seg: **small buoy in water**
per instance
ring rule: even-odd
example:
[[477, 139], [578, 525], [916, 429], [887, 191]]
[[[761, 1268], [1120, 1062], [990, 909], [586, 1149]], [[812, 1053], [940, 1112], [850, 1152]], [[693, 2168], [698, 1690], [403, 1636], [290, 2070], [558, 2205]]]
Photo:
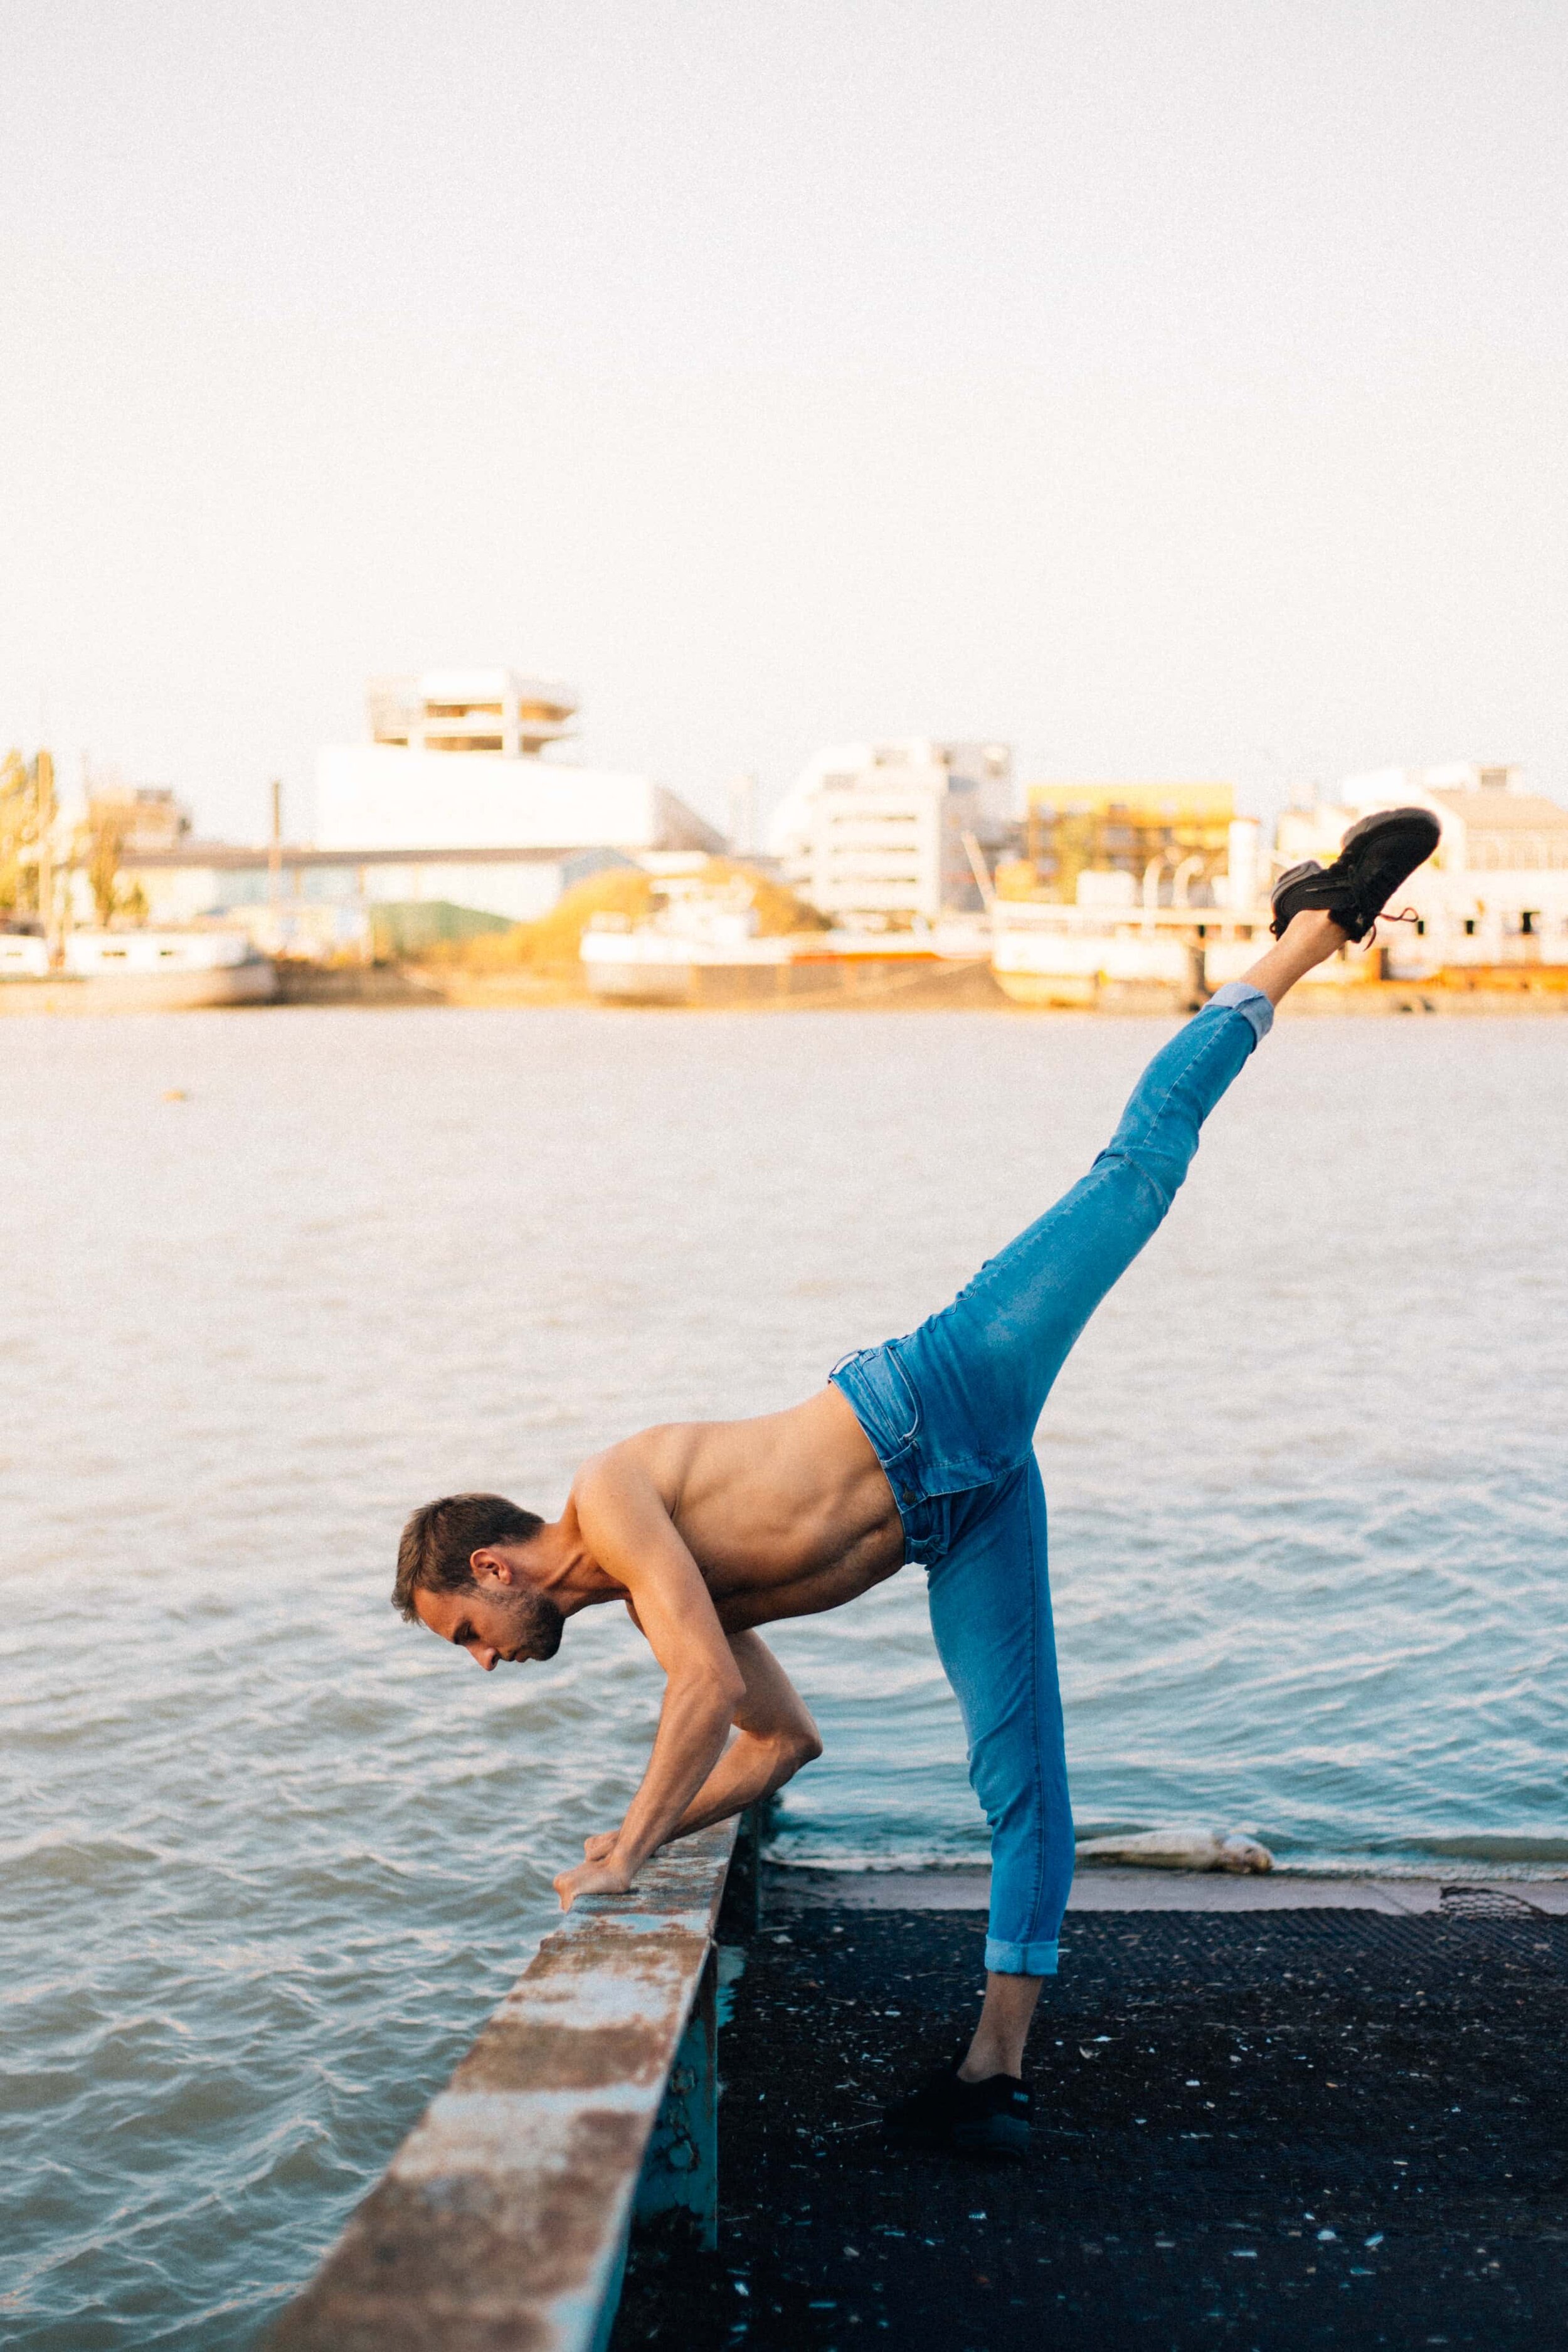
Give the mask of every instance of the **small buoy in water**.
[[184, 1088], [174, 1087], [164, 1091], [162, 1099], [166, 1102], [182, 1102], [187, 1099], [186, 1092]]
[[1076, 1846], [1076, 1861], [1195, 1871], [1221, 1871], [1237, 1874], [1267, 1873], [1274, 1867], [1271, 1852], [1256, 1841], [1237, 1832], [1225, 1835], [1193, 1830], [1166, 1830], [1086, 1840]]

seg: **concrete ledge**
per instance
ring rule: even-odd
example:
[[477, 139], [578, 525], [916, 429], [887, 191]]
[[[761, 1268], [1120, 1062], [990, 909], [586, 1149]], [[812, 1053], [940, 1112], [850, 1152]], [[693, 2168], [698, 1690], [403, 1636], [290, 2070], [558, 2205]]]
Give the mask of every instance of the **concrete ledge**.
[[[1489, 1881], [1458, 1874], [1446, 1879], [1300, 1875], [1279, 1872], [1257, 1875], [1095, 1866], [1080, 1869], [1070, 1892], [1068, 1912], [1116, 1911], [1236, 1912], [1315, 1909], [1363, 1910], [1404, 1916], [1456, 1908], [1453, 1890], [1459, 1886], [1496, 1899], [1500, 1910], [1519, 1900], [1550, 1915], [1568, 1916], [1568, 1879]], [[847, 1910], [984, 1911], [989, 1902], [990, 1872], [986, 1869], [858, 1872], [786, 1866], [770, 1872], [768, 1899], [769, 1915], [826, 1905]]]
[[549, 1937], [403, 2145], [314, 2279], [266, 2339], [271, 2352], [597, 2352], [609, 2339], [633, 2215], [685, 2210], [709, 2244], [717, 2229], [715, 2018], [711, 1947], [737, 1827], [732, 1822], [682, 1842], [647, 1865], [629, 1895], [584, 1899]]

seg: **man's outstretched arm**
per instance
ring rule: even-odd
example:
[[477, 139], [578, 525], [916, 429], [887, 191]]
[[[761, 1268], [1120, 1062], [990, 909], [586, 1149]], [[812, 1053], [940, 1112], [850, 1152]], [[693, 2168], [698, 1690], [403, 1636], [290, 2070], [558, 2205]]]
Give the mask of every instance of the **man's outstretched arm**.
[[553, 1883], [564, 1910], [583, 1893], [626, 1891], [644, 1860], [671, 1835], [722, 1758], [731, 1725], [746, 1701], [746, 1679], [721, 1629], [696, 1562], [675, 1528], [654, 1481], [641, 1465], [618, 1450], [595, 1465], [575, 1493], [579, 1522], [598, 1562], [627, 1590], [639, 1625], [668, 1678], [653, 1750], [641, 1783], [608, 1853], [561, 1874]]

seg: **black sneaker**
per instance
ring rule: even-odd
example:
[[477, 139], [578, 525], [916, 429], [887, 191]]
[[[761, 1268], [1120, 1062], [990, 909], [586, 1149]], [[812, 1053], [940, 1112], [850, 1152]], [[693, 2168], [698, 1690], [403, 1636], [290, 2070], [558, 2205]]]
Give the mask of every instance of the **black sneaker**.
[[884, 2109], [884, 2125], [890, 2136], [967, 2154], [994, 2154], [1021, 2158], [1028, 2153], [1032, 2098], [1020, 2079], [998, 2074], [972, 2084], [962, 2079], [952, 2068], [931, 2076], [919, 2089]]
[[1326, 910], [1352, 941], [1366, 938], [1392, 894], [1436, 850], [1441, 835], [1437, 818], [1425, 808], [1408, 807], [1375, 813], [1353, 824], [1344, 835], [1338, 857], [1326, 868], [1312, 859], [1289, 868], [1272, 891], [1273, 935], [1281, 936], [1292, 917], [1306, 908]]

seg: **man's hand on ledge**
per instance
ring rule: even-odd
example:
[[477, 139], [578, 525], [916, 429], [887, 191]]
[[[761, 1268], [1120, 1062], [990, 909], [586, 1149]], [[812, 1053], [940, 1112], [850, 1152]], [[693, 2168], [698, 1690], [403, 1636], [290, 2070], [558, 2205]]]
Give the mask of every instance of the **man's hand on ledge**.
[[596, 1832], [584, 1839], [584, 1856], [588, 1862], [603, 1862], [612, 1853], [616, 1844], [617, 1832]]
[[[557, 1875], [552, 1883], [563, 1912], [569, 1912], [578, 1896], [597, 1894], [622, 1894], [630, 1890], [633, 1876], [620, 1866], [603, 1860], [591, 1859]], [[590, 1844], [601, 1843], [597, 1838], [585, 1842]]]

